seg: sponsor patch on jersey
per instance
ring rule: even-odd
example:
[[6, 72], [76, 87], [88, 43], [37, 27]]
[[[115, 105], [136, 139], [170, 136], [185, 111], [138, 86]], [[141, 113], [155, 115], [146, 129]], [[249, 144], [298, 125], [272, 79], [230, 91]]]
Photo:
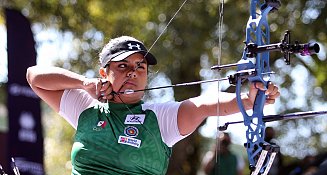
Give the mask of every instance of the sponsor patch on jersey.
[[138, 148], [139, 148], [141, 144], [141, 140], [135, 138], [124, 136], [119, 136], [118, 143], [127, 145], [132, 146]]
[[124, 134], [127, 136], [132, 137], [136, 137], [137, 136], [139, 132], [137, 128], [133, 126], [127, 126], [124, 130]]
[[124, 124], [143, 124], [145, 119], [145, 114], [129, 114], [128, 116], [127, 114]]

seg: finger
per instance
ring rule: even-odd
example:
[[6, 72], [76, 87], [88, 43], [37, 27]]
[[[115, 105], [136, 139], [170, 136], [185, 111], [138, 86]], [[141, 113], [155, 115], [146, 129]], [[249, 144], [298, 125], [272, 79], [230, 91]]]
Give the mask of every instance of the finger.
[[271, 99], [277, 99], [280, 95], [280, 93], [278, 91], [277, 93], [268, 95], [268, 98]]
[[279, 88], [276, 86], [274, 86], [274, 89], [273, 94], [279, 93]]
[[101, 93], [100, 91], [100, 97], [102, 97], [106, 96], [106, 93], [102, 91]]
[[101, 92], [100, 95], [100, 97], [104, 99], [108, 99], [110, 95], [108, 92]]
[[253, 84], [252, 82], [252, 86], [251, 84], [252, 88], [253, 88], [264, 91], [264, 90], [268, 90], [267, 89], [263, 83], [261, 82], [254, 82]]
[[98, 100], [102, 102], [104, 102], [106, 100], [112, 100], [110, 99], [114, 98], [114, 94], [110, 93], [109, 95], [105, 95], [103, 94], [99, 96]]
[[109, 82], [107, 79], [101, 79], [101, 84], [103, 85]]
[[271, 95], [276, 96], [274, 95], [279, 94], [279, 90], [278, 87], [274, 86], [273, 90], [272, 91], [269, 95]]
[[266, 91], [265, 92], [266, 95], [271, 94], [274, 90], [274, 86], [275, 88], [274, 83], [273, 85], [270, 81], [268, 84], [268, 87]]
[[97, 83], [96, 86], [96, 94], [98, 97], [102, 97], [106, 95], [106, 94], [105, 92], [108, 87], [108, 81], [105, 79], [101, 79], [99, 78]]
[[95, 85], [96, 96], [101, 96], [101, 92], [102, 84], [101, 86], [102, 83], [100, 78], [98, 78]]
[[266, 99], [266, 104], [274, 104], [275, 103], [275, 99]]
[[114, 94], [110, 93], [107, 97], [108, 100], [110, 100], [114, 98]]
[[274, 95], [278, 93], [279, 92], [278, 87], [271, 83], [268, 85], [268, 90], [266, 91], [266, 95]]
[[111, 85], [109, 81], [105, 79], [101, 79], [100, 81], [101, 83], [101, 87], [100, 91], [104, 91], [110, 87]]
[[102, 89], [101, 93], [100, 93], [103, 98], [105, 99], [109, 99], [113, 98], [113, 94], [112, 92], [113, 90], [111, 85], [110, 82], [107, 82], [106, 85], [103, 86]]
[[106, 98], [105, 100], [104, 98], [100, 96], [98, 99], [98, 101], [103, 102], [101, 103], [105, 103], [106, 102]]
[[114, 97], [112, 95], [108, 93], [110, 91], [100, 91], [100, 96], [99, 94], [98, 100], [101, 102], [106, 102], [106, 100], [111, 99]]

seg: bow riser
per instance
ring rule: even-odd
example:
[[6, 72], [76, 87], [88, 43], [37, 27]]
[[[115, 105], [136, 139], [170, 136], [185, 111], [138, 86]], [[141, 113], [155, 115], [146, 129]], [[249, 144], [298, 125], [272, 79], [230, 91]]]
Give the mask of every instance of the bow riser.
[[[250, 167], [253, 175], [261, 174], [269, 171], [271, 162], [270, 157], [271, 151], [264, 146], [267, 145], [264, 140], [265, 130], [265, 124], [262, 119], [263, 117], [263, 110], [266, 99], [265, 91], [258, 91], [253, 108], [253, 112], [251, 115], [247, 113], [242, 103], [241, 95], [241, 88], [243, 80], [243, 76], [238, 76], [236, 87], [237, 102], [244, 119], [244, 124], [247, 130], [246, 135], [247, 142], [245, 144], [247, 151]], [[267, 20], [267, 15], [274, 7], [267, 6], [263, 9], [259, 9], [262, 7], [257, 0], [253, 0], [251, 3], [250, 17], [247, 23], [246, 36], [246, 45], [253, 43], [258, 46], [270, 44], [270, 32]], [[241, 64], [237, 66], [237, 72], [244, 70], [255, 68], [256, 75], [246, 78], [251, 82], [260, 82], [267, 86], [270, 76], [269, 56], [269, 52], [258, 53], [254, 55], [248, 54], [249, 53], [247, 48], [245, 48], [242, 58], [240, 62], [245, 62], [245, 64]], [[262, 13], [257, 13], [259, 11]]]

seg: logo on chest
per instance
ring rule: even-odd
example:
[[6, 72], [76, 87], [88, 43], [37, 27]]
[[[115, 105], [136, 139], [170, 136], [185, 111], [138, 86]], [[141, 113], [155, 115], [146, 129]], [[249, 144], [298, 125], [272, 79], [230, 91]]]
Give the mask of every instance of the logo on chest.
[[129, 137], [137, 137], [137, 136], [139, 132], [137, 128], [133, 126], [127, 126], [124, 130], [124, 134]]
[[107, 122], [102, 120], [98, 121], [97, 125], [93, 127], [93, 130], [96, 131], [100, 131], [105, 128], [105, 127], [107, 124]]
[[106, 121], [99, 121], [97, 124], [98, 127], [104, 128], [106, 125], [107, 124]]
[[141, 140], [135, 138], [123, 136], [119, 136], [118, 143], [127, 145], [132, 146], [138, 148], [139, 148], [141, 144]]
[[143, 124], [145, 119], [145, 114], [130, 114], [126, 116], [124, 124]]
[[136, 128], [138, 127], [132, 126], [127, 126], [126, 128], [125, 126], [124, 133], [127, 136], [119, 136], [118, 143], [127, 145], [132, 146], [138, 148], [139, 148], [141, 144], [141, 140], [140, 140], [136, 138], [135, 138], [139, 133], [138, 129]]

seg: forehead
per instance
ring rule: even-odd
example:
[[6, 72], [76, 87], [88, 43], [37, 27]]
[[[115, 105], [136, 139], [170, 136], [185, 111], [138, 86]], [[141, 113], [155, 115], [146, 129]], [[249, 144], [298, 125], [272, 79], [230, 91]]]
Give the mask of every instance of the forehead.
[[143, 63], [147, 63], [146, 60], [143, 55], [139, 53], [134, 53], [136, 54], [133, 54], [127, 57], [126, 59], [122, 60], [122, 62], [128, 62], [135, 63], [133, 62], [137, 63], [139, 62]]

